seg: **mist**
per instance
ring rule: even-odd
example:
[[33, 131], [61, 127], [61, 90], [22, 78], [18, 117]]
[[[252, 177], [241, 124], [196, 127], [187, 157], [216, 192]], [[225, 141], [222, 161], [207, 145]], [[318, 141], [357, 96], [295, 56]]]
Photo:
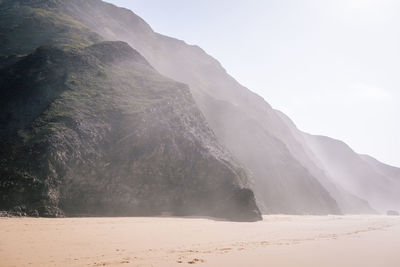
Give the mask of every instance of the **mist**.
[[[258, 1], [219, 1], [185, 2], [176, 0], [168, 3], [160, 1], [140, 1], [114, 0], [109, 2], [129, 8], [149, 22], [155, 31], [184, 40], [190, 44], [198, 45], [220, 61], [230, 74], [247, 87], [261, 96], [275, 108], [283, 111], [290, 116], [301, 130], [314, 134], [329, 136], [344, 141], [359, 153], [368, 154], [391, 165], [400, 166], [400, 157], [397, 152], [400, 147], [398, 138], [400, 131], [397, 121], [399, 111], [398, 77], [400, 55], [398, 51], [399, 42], [397, 26], [400, 22], [396, 12], [400, 8], [398, 2], [389, 0], [349, 1], [266, 1], [262, 3]], [[152, 9], [154, 5], [159, 6], [159, 10]]]
[[[125, 9], [101, 0], [1, 0], [0, 6], [0, 265], [11, 266], [118, 266], [122, 265], [147, 266], [201, 265], [208, 266], [380, 266], [399, 267], [400, 225], [400, 168], [386, 164], [398, 151], [394, 149], [387, 153], [391, 135], [395, 135], [399, 125], [392, 123], [398, 107], [394, 93], [396, 66], [388, 55], [394, 52], [397, 38], [389, 36], [385, 26], [397, 20], [396, 3], [389, 1], [256, 1], [118, 1], [131, 9]], [[382, 42], [388, 43], [387, 51], [383, 51]], [[383, 163], [379, 154], [389, 160]]]

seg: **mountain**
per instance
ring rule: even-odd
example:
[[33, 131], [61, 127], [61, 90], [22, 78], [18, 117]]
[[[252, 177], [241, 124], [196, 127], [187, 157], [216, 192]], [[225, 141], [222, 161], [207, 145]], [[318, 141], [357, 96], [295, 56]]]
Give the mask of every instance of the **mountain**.
[[371, 214], [376, 213], [376, 210], [372, 209], [367, 201], [353, 194], [348, 191], [335, 181], [334, 176], [329, 172], [329, 168], [322, 164], [321, 160], [312, 148], [313, 147], [308, 140], [312, 136], [306, 133], [299, 131], [291, 119], [280, 111], [276, 111], [277, 113], [285, 123], [290, 134], [283, 136], [286, 140], [285, 142], [293, 155], [309, 170], [327, 190], [336, 201], [341, 211], [346, 214]]
[[122, 40], [128, 43], [143, 55], [158, 71], [169, 77], [189, 85], [194, 98], [219, 141], [233, 153], [252, 175], [257, 200], [264, 213], [318, 214], [339, 213], [340, 209], [335, 201], [321, 184], [290, 152], [286, 144], [276, 135], [282, 125], [283, 134], [288, 131], [273, 109], [260, 97], [239, 84], [230, 76], [217, 61], [208, 55], [200, 47], [188, 45], [182, 41], [155, 33], [147, 23], [130, 11], [96, 0], [85, 1], [73, 0], [58, 6], [57, 11], [68, 15], [107, 39], [112, 40]]
[[[328, 165], [323, 165], [303, 133], [280, 112], [274, 109], [260, 97], [241, 85], [224, 70], [220, 63], [196, 46], [188, 45], [182, 41], [155, 33], [148, 24], [129, 10], [118, 8], [110, 4], [87, 0], [83, 6], [76, 0], [60, 9], [101, 35], [111, 40], [124, 40], [143, 54], [156, 69], [165, 75], [189, 85], [195, 100], [220, 142], [228, 148], [244, 165], [252, 175], [254, 182], [254, 189], [258, 202], [264, 213], [316, 214], [337, 213], [375, 213], [377, 208], [371, 207], [369, 198], [342, 186]], [[382, 181], [383, 192], [392, 190], [389, 185]], [[373, 176], [372, 180], [380, 180], [380, 175]], [[385, 194], [379, 195], [385, 200]], [[347, 163], [350, 170], [353, 166]], [[358, 179], [352, 176], [348, 179]], [[400, 190], [394, 190], [400, 194]]]
[[[274, 109], [262, 98], [241, 85], [227, 73], [221, 64], [200, 48], [154, 32], [148, 24], [131, 11], [97, 0], [34, 0], [4, 1], [0, 4], [1, 10], [1, 39], [2, 60], [0, 65], [7, 69], [20, 59], [21, 55], [30, 54], [39, 46], [54, 45], [63, 50], [85, 50], [87, 46], [107, 40], [112, 41], [124, 41], [144, 57], [155, 70], [165, 76], [188, 85], [193, 102], [193, 109], [198, 108], [199, 116], [203, 120], [202, 125], [209, 130], [208, 140], [214, 140], [214, 147], [218, 147], [216, 155], [224, 154], [224, 160], [216, 161], [230, 166], [233, 181], [237, 181], [229, 192], [237, 192], [236, 188], [243, 189], [247, 200], [239, 203], [246, 203], [247, 210], [257, 213], [252, 200], [251, 191], [244, 189], [250, 187], [254, 192], [257, 203], [263, 213], [314, 214], [367, 213], [383, 212], [384, 209], [396, 209], [396, 199], [393, 195], [400, 195], [399, 187], [393, 187], [394, 175], [385, 172], [398, 173], [389, 168], [371, 164], [363, 157], [351, 151], [347, 153], [351, 158], [358, 157], [360, 161], [344, 160], [331, 164], [331, 158], [340, 159], [342, 143], [321, 141], [321, 138], [301, 132], [289, 118], [282, 113]], [[357, 190], [342, 181], [348, 180], [355, 186], [359, 185], [370, 190], [371, 194], [367, 194], [364, 189]], [[375, 171], [364, 182], [360, 179], [371, 170]], [[199, 128], [188, 130], [197, 137]], [[31, 116], [31, 112], [29, 108], [25, 108], [22, 112]], [[108, 70], [100, 73], [102, 77], [110, 75]], [[24, 125], [19, 118], [13, 125]], [[150, 142], [163, 143], [160, 139], [152, 139]], [[30, 42], [29, 35], [35, 36], [34, 42]], [[346, 170], [346, 175], [336, 170], [341, 169]], [[363, 173], [357, 172], [358, 168], [364, 168]], [[57, 101], [59, 96], [51, 96]], [[151, 123], [152, 116], [146, 122]], [[107, 135], [104, 140], [111, 139]], [[204, 169], [210, 168], [205, 164]], [[116, 73], [116, 80], [120, 79]]]
[[240, 165], [218, 141], [197, 107], [187, 86], [160, 75], [143, 56], [124, 42], [109, 41], [69, 16], [54, 11], [63, 1], [1, 1], [0, 6], [1, 59], [0, 82], [0, 209], [16, 214], [24, 214], [38, 216], [108, 216], [157, 215], [164, 214], [209, 216], [239, 221], [254, 221], [261, 218], [253, 193], [249, 188], [249, 177]]
[[383, 164], [369, 156], [363, 156], [356, 153], [347, 145], [340, 141], [328, 137], [318, 136], [306, 135], [307, 141], [312, 149], [334, 181], [343, 188], [355, 195], [363, 199], [368, 201], [372, 208], [382, 213], [386, 213], [387, 210], [400, 210], [400, 169]]

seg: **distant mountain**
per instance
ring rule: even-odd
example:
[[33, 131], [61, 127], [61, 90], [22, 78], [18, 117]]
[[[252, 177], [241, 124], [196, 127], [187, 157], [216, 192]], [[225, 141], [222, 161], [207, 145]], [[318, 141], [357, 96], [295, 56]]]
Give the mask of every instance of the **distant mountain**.
[[307, 135], [305, 136], [310, 147], [314, 152], [333, 181], [349, 192], [363, 199], [368, 201], [372, 208], [382, 213], [386, 213], [387, 210], [400, 210], [400, 169], [383, 164], [369, 156], [363, 156], [356, 153], [348, 146], [342, 142], [328, 137]]
[[218, 142], [195, 103], [187, 86], [164, 77], [157, 72], [139, 53], [123, 42], [105, 42], [103, 38], [67, 15], [55, 12], [51, 8], [58, 7], [61, 1], [2, 1], [0, 5], [1, 62], [0, 81], [0, 209], [16, 214], [47, 216], [77, 215], [98, 216], [158, 215], [164, 213], [175, 215], [201, 215], [241, 221], [253, 221], [261, 218], [245, 172], [240, 166]]
[[311, 135], [299, 131], [293, 122], [286, 115], [279, 111], [276, 111], [285, 123], [290, 134], [281, 137], [286, 139], [285, 142], [293, 155], [300, 161], [302, 165], [306, 167], [314, 177], [316, 177], [321, 184], [327, 189], [330, 194], [336, 201], [341, 211], [346, 214], [360, 214], [358, 213], [369, 214], [376, 213], [376, 211], [370, 207], [368, 202], [353, 194], [348, 191], [335, 181], [334, 177], [329, 171], [326, 166], [322, 164], [321, 160], [312, 148], [313, 146], [309, 143], [309, 138], [312, 139]]

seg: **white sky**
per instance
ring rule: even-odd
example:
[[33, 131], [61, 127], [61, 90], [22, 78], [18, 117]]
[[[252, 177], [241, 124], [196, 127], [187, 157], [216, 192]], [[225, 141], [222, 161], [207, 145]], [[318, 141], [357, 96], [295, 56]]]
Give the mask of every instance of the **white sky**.
[[198, 45], [211, 55], [219, 60], [229, 73], [245, 86], [264, 97], [272, 106], [283, 111], [291, 117], [300, 129], [310, 133], [327, 135], [345, 141], [358, 153], [367, 153], [389, 164], [400, 166], [400, 1], [392, 0], [200, 0], [107, 0], [117, 5], [127, 7], [147, 21], [157, 32], [184, 40], [188, 43]]

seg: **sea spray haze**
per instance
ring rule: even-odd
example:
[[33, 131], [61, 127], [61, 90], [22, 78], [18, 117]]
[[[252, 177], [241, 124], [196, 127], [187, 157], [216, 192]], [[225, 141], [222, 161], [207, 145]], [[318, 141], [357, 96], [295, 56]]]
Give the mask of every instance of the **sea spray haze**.
[[[110, 6], [104, 6], [108, 14], [97, 12], [96, 17], [102, 16], [102, 23], [93, 24], [94, 18], [89, 11], [72, 12], [71, 14], [85, 14], [80, 21], [110, 39], [121, 39], [127, 41], [139, 51], [160, 71], [171, 78], [188, 83], [196, 101], [219, 140], [242, 162], [253, 175], [255, 183], [254, 190], [257, 196], [261, 209], [266, 213], [313, 214], [321, 214], [342, 212], [348, 214], [385, 212], [394, 207], [399, 210], [399, 198], [400, 194], [399, 179], [392, 172], [384, 174], [370, 169], [370, 164], [350, 149], [351, 158], [358, 158], [361, 163], [355, 165], [339, 152], [342, 142], [336, 142], [337, 146], [324, 148], [328, 155], [341, 161], [337, 166], [326, 163], [313, 144], [323, 137], [311, 136], [298, 130], [295, 124], [283, 113], [274, 109], [261, 98], [242, 86], [224, 70], [220, 63], [208, 55], [199, 47], [186, 44], [182, 41], [155, 33], [145, 22], [128, 10], [114, 9]], [[363, 184], [359, 183], [363, 176], [358, 170], [361, 165], [364, 173], [369, 173]], [[339, 182], [345, 179], [360, 189]], [[345, 169], [346, 173], [338, 172], [338, 168]], [[110, 14], [119, 14], [118, 19]], [[231, 58], [236, 58], [234, 52]], [[385, 166], [389, 169], [394, 167]]]
[[[108, 39], [115, 40], [124, 40], [146, 57], [155, 68], [165, 75], [188, 84], [196, 102], [220, 142], [236, 156], [252, 175], [254, 180], [254, 190], [263, 213], [314, 214], [341, 213], [375, 213], [377, 208], [370, 205], [367, 195], [358, 195], [353, 190], [344, 186], [332, 175], [334, 171], [331, 166], [322, 163], [309, 141], [289, 118], [282, 113], [274, 109], [260, 97], [241, 85], [225, 71], [219, 62], [205, 53], [201, 48], [187, 44], [179, 40], [155, 33], [147, 23], [130, 11], [96, 1], [86, 2], [85, 6], [73, 1], [62, 10]], [[392, 188], [392, 184], [386, 184], [382, 187], [383, 192], [400, 191], [399, 186]], [[371, 175], [372, 180], [379, 180], [381, 176], [376, 174]], [[357, 177], [350, 175], [348, 179], [357, 181]], [[352, 165], [344, 161], [350, 170]], [[392, 198], [389, 202], [395, 205]]]
[[[241, 85], [225, 71], [221, 64], [198, 47], [154, 32], [147, 23], [130, 11], [98, 0], [44, 1], [33, 0], [29, 1], [1, 1], [1, 31], [3, 40], [0, 44], [3, 89], [1, 125], [6, 137], [2, 138], [2, 189], [4, 193], [3, 209], [11, 210], [15, 209], [42, 214], [156, 215], [165, 212], [180, 215], [205, 215], [240, 220], [255, 220], [260, 218], [255, 200], [263, 213], [310, 214], [371, 213], [398, 207], [399, 184], [397, 176], [384, 165], [370, 174], [365, 186], [370, 191], [359, 191], [341, 182], [344, 176], [337, 172], [339, 165], [327, 164], [328, 160], [321, 152], [324, 145], [325, 154], [342, 160], [340, 166], [347, 171], [345, 178], [353, 184], [359, 183], [360, 177], [353, 164], [338, 153], [339, 146], [328, 147], [319, 142], [321, 149], [316, 150], [316, 142], [322, 138], [302, 133], [288, 117], [273, 108], [260, 97]], [[366, 159], [349, 150], [350, 155], [361, 161], [366, 173], [372, 165]], [[392, 183], [380, 182], [383, 176]], [[379, 188], [372, 186], [379, 183]]]

